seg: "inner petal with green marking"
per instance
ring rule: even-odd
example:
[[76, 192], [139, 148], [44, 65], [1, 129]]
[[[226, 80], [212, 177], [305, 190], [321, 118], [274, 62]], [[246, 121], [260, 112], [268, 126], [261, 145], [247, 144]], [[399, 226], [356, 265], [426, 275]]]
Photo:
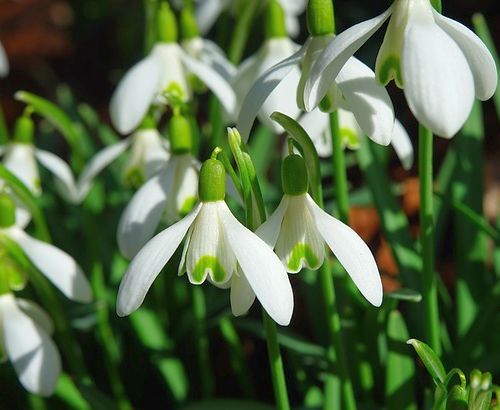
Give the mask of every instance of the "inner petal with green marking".
[[303, 267], [307, 267], [310, 269], [316, 269], [320, 266], [318, 257], [308, 244], [304, 243], [297, 243], [292, 250], [288, 259], [287, 266], [290, 272], [297, 272]]

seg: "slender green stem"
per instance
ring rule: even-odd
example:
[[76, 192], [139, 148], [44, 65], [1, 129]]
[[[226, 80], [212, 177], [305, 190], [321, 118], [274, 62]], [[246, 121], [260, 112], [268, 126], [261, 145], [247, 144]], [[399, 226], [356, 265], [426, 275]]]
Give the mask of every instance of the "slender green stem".
[[253, 19], [261, 2], [258, 0], [248, 0], [244, 9], [241, 13], [236, 25], [228, 51], [228, 59], [234, 64], [238, 63], [241, 60], [251, 27]]
[[434, 236], [433, 203], [433, 137], [432, 132], [419, 124], [419, 167], [420, 189], [420, 236], [423, 267], [422, 277], [423, 281], [422, 291], [425, 314], [425, 327], [428, 342], [432, 349], [439, 355], [441, 354], [439, 313], [438, 309], [437, 290], [437, 282], [434, 267]]
[[263, 309], [262, 311], [264, 324], [266, 335], [267, 347], [269, 356], [271, 372], [273, 383], [276, 405], [277, 410], [289, 410], [290, 408], [284, 371], [280, 350], [278, 342], [276, 324]]
[[214, 390], [214, 383], [212, 375], [209, 350], [209, 343], [206, 326], [206, 308], [205, 297], [201, 286], [192, 286], [193, 307], [195, 318], [195, 328], [197, 343], [197, 352], [200, 369], [201, 380], [200, 380], [203, 397], [210, 397]]
[[348, 217], [349, 207], [348, 192], [347, 179], [344, 150], [342, 144], [341, 136], [339, 130], [338, 115], [337, 111], [330, 114], [330, 125], [332, 137], [332, 149], [333, 171], [336, 197], [338, 208], [339, 219], [347, 225], [349, 216]]

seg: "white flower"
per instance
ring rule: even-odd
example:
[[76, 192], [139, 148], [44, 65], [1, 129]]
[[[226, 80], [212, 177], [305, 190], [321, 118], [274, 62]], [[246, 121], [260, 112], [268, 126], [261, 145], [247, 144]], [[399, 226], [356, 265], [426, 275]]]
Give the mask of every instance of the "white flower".
[[[394, 122], [394, 114], [391, 100], [384, 87], [378, 84], [375, 78], [375, 74], [364, 64], [352, 56], [345, 66], [328, 86], [328, 106], [321, 107], [329, 112], [341, 107], [353, 112], [357, 121], [367, 136], [379, 144], [388, 145], [391, 139]], [[310, 74], [310, 70], [318, 56], [331, 39], [331, 35], [320, 36], [310, 36], [304, 45], [294, 54], [272, 67], [259, 77], [250, 91], [245, 98], [241, 108], [237, 127], [240, 131], [243, 138], [247, 139], [256, 116], [263, 104], [276, 87], [283, 82], [288, 82], [288, 86], [281, 94], [281, 98], [286, 101], [297, 100], [297, 107], [311, 111], [316, 106], [309, 106], [304, 98], [304, 86]], [[288, 77], [294, 75], [294, 68], [301, 66], [301, 79], [295, 83]]]
[[3, 47], [1, 43], [0, 44], [0, 77], [4, 77], [8, 75], [9, 71], [9, 64], [7, 56]]
[[[117, 301], [117, 313], [121, 316], [130, 314], [141, 305], [153, 281], [178, 248], [184, 237], [186, 238], [178, 273], [186, 272], [190, 282], [194, 284], [202, 284], [206, 279], [218, 287], [226, 288], [234, 277], [241, 277], [245, 279], [269, 315], [279, 324], [286, 325], [290, 322], [293, 309], [293, 295], [291, 286], [285, 270], [279, 260], [269, 247], [257, 236], [245, 227], [234, 217], [224, 201], [225, 189], [225, 173], [223, 165], [212, 158], [204, 163], [200, 172], [200, 186], [199, 195], [201, 202], [183, 219], [156, 235], [139, 251], [130, 264], [120, 285]], [[237, 264], [241, 270], [236, 274]]]
[[197, 200], [199, 163], [190, 153], [181, 155], [172, 155], [161, 172], [144, 184], [134, 195], [124, 211], [120, 219], [117, 232], [117, 240], [121, 253], [128, 258], [132, 258], [153, 235], [163, 216], [168, 224], [175, 222], [186, 215], [193, 207]]
[[382, 25], [391, 16], [382, 46], [378, 54], [376, 68], [378, 79], [385, 84], [394, 78], [398, 86], [403, 87], [408, 104], [418, 121], [438, 135], [450, 138], [460, 129], [470, 113], [474, 98], [485, 100], [491, 97], [496, 89], [497, 77], [495, 63], [488, 49], [474, 33], [463, 25], [436, 12], [428, 0], [396, 0], [388, 10], [373, 19], [357, 24], [334, 38], [318, 58], [312, 69], [304, 91], [306, 106], [316, 106], [327, 92], [332, 82], [352, 56]]
[[68, 298], [78, 302], [87, 303], [92, 300], [92, 292], [89, 284], [81, 269], [73, 258], [65, 252], [54, 246], [34, 238], [25, 233], [22, 229], [17, 226], [13, 225], [6, 227], [0, 227], [0, 242], [4, 236], [16, 243], [35, 267], [45, 276]]
[[[232, 84], [237, 96], [240, 105], [243, 100], [259, 77], [276, 64], [289, 57], [301, 47], [286, 37], [274, 38], [266, 39], [257, 52], [252, 56], [243, 61], [238, 70], [236, 76], [232, 79]], [[258, 109], [258, 114], [259, 120], [276, 133], [282, 133], [284, 129], [274, 121], [269, 118], [274, 111], [278, 111], [295, 118], [300, 114], [300, 110], [297, 106], [294, 95], [300, 76], [300, 70], [298, 66], [294, 66], [289, 75], [286, 76], [266, 98]]]
[[306, 267], [315, 270], [323, 264], [324, 258], [324, 246], [325, 242], [343, 266], [365, 298], [375, 306], [380, 306], [382, 302], [382, 286], [379, 272], [370, 249], [357, 233], [348, 226], [329, 215], [318, 206], [308, 194], [304, 193], [299, 195], [284, 195], [279, 206], [266, 222], [257, 229], [256, 233], [268, 243], [275, 251], [289, 273], [295, 273]]
[[27, 300], [15, 298], [12, 293], [0, 294], [0, 356], [3, 351], [12, 364], [21, 383], [29, 392], [45, 396], [51, 395], [56, 386], [61, 369], [61, 360], [58, 350], [50, 336], [53, 331], [53, 324], [49, 316], [36, 304]]
[[[233, 4], [234, 8], [241, 10], [241, 7], [246, 4], [246, 1], [216, 0], [195, 0], [198, 4], [196, 8], [196, 20], [200, 31], [203, 35], [207, 34], [223, 11]], [[298, 19], [298, 17], [304, 12], [307, 2], [306, 0], [280, 0], [280, 3], [284, 10], [286, 19], [286, 26], [288, 34], [292, 37], [297, 37], [300, 32], [300, 25]]]
[[203, 61], [192, 57], [187, 53], [176, 43], [157, 43], [147, 57], [136, 64], [127, 72], [119, 84], [112, 97], [110, 107], [111, 120], [118, 131], [124, 134], [130, 133], [137, 127], [149, 109], [150, 105], [161, 100], [161, 94], [165, 93], [173, 95], [183, 101], [188, 101], [191, 97], [192, 92], [189, 83], [188, 75], [192, 74], [199, 78], [218, 98], [227, 112], [234, 115], [236, 100], [234, 93], [227, 81], [215, 70]]
[[[299, 122], [311, 138], [320, 157], [328, 157], [332, 155], [332, 143], [331, 130], [328, 116], [323, 113], [320, 110], [316, 109], [307, 114], [302, 115]], [[351, 112], [342, 109], [338, 109], [339, 130], [344, 146], [350, 149], [359, 149], [359, 139], [365, 136], [354, 116]], [[410, 138], [402, 124], [396, 119], [394, 125], [393, 131], [391, 139], [391, 144], [401, 162], [404, 169], [409, 170], [413, 164], [413, 149]]]

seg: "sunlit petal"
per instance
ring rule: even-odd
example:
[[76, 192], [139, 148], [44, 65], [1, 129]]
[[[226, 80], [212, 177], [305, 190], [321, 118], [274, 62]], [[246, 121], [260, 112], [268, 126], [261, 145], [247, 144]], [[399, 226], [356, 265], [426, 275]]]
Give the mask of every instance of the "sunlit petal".
[[409, 170], [413, 165], [414, 153], [412, 144], [409, 136], [405, 129], [399, 121], [395, 120], [391, 144], [401, 162], [404, 169]]
[[238, 270], [236, 274], [233, 274], [231, 282], [231, 290], [230, 295], [231, 307], [232, 313], [236, 316], [240, 316], [246, 314], [253, 304], [255, 299], [255, 294], [252, 289], [245, 276]]

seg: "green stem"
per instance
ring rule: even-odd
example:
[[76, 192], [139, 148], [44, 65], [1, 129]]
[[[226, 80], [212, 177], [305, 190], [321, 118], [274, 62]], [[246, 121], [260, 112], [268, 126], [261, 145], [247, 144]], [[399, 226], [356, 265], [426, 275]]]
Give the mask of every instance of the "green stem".
[[266, 335], [267, 347], [269, 356], [271, 372], [276, 404], [276, 408], [279, 410], [289, 410], [290, 408], [283, 364], [278, 342], [276, 324], [263, 309], [262, 311], [263, 319]]
[[253, 19], [261, 2], [258, 0], [248, 0], [244, 9], [241, 13], [237, 22], [228, 51], [228, 55], [229, 61], [235, 64], [241, 60], [251, 27]]
[[332, 137], [332, 150], [333, 170], [333, 174], [335, 186], [336, 200], [337, 200], [339, 219], [348, 225], [349, 211], [348, 189], [344, 150], [343, 148], [341, 136], [339, 131], [338, 112], [336, 111], [330, 114], [330, 125]]
[[419, 124], [419, 166], [420, 188], [420, 237], [423, 266], [422, 279], [423, 283], [422, 290], [425, 313], [425, 326], [427, 339], [431, 348], [435, 351], [437, 355], [441, 355], [438, 302], [437, 297], [437, 282], [434, 267], [434, 236], [433, 203], [433, 137], [432, 132]]
[[211, 367], [209, 349], [209, 343], [206, 326], [206, 305], [203, 290], [200, 286], [192, 286], [193, 307], [195, 318], [195, 330], [197, 342], [197, 352], [200, 369], [202, 396], [206, 398], [211, 396], [214, 390], [214, 385]]

